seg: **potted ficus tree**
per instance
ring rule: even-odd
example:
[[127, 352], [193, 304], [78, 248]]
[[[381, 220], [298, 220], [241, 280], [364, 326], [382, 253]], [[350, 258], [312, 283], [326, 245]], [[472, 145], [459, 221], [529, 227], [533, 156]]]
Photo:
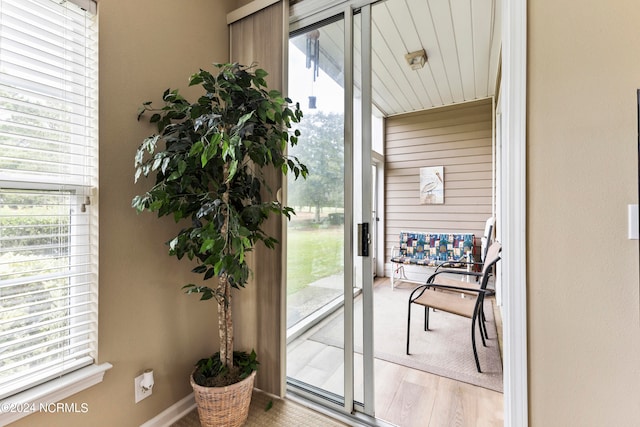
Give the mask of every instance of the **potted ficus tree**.
[[[285, 173], [291, 172], [297, 177], [306, 177], [308, 169], [295, 158], [287, 156], [287, 146], [297, 144], [299, 131], [290, 132], [293, 123], [298, 123], [302, 116], [298, 103], [291, 109], [291, 101], [276, 91], [267, 89], [265, 70], [234, 64], [216, 64], [217, 73], [201, 70], [190, 77], [189, 86], [199, 85], [204, 92], [195, 103], [190, 103], [176, 90], [166, 90], [163, 95], [163, 106], [154, 109], [151, 102], [145, 102], [139, 110], [138, 121], [147, 115], [149, 122], [157, 124], [157, 132], [143, 140], [135, 155], [135, 180], [155, 174], [155, 184], [146, 193], [133, 197], [132, 206], [140, 212], [147, 210], [161, 216], [172, 216], [176, 222], [184, 222], [185, 226], [167, 242], [170, 255], [194, 262], [192, 272], [201, 275], [202, 283], [184, 285], [186, 293], [199, 293], [201, 300], [216, 300], [218, 313], [219, 352], [198, 362], [191, 378], [202, 425], [240, 425], [246, 420], [257, 363], [255, 352], [248, 353], [235, 351], [231, 307], [231, 288], [243, 288], [251, 275], [246, 256], [260, 242], [273, 249], [278, 240], [263, 231], [262, 226], [271, 214], [290, 216], [294, 210], [277, 201], [263, 173], [268, 168], [275, 168]], [[225, 401], [241, 402], [245, 408], [228, 408]], [[249, 396], [243, 398], [236, 395], [242, 391]], [[209, 392], [221, 394], [211, 397]]]

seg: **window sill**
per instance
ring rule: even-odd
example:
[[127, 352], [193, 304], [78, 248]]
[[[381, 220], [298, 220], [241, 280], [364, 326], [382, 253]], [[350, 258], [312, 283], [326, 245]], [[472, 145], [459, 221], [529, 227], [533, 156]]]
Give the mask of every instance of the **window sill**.
[[[104, 363], [99, 365], [93, 365], [77, 370], [62, 377], [48, 382], [24, 391], [8, 398], [0, 402], [0, 425], [4, 425], [18, 420], [32, 413], [39, 411], [43, 407], [51, 411], [51, 404], [55, 403], [103, 381], [104, 373], [113, 366], [109, 363]], [[81, 404], [77, 404], [77, 410], [82, 410]]]

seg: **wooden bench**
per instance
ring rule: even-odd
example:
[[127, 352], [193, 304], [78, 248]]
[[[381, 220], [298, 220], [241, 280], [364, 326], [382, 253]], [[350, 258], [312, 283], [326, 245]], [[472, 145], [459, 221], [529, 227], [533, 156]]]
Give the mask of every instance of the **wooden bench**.
[[405, 265], [413, 265], [435, 268], [447, 262], [446, 268], [467, 268], [467, 264], [461, 262], [475, 262], [475, 234], [430, 233], [411, 231], [400, 231], [399, 245], [392, 248], [390, 263], [392, 268], [391, 285], [393, 290], [396, 280], [424, 283], [408, 279], [404, 269]]

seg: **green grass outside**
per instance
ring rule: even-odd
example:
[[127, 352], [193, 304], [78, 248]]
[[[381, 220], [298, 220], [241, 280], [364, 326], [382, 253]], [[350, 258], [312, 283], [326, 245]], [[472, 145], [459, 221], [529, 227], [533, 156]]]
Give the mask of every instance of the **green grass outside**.
[[331, 275], [340, 273], [344, 269], [343, 256], [343, 242], [344, 236], [342, 227], [331, 227], [322, 229], [289, 229], [287, 239], [287, 295], [291, 295], [315, 281]]

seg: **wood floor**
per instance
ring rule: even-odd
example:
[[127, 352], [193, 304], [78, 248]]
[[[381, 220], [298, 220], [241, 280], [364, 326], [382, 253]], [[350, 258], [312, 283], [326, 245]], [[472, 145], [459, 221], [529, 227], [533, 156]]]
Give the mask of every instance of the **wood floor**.
[[503, 426], [503, 394], [494, 391], [460, 382], [376, 359], [375, 363], [376, 379], [375, 396], [376, 417], [402, 427], [472, 427]]
[[[502, 393], [439, 376], [376, 358], [374, 362], [375, 380], [375, 414], [377, 418], [400, 427], [500, 427], [504, 425], [503, 404], [503, 397]], [[331, 392], [339, 396], [343, 395], [344, 366], [342, 349], [308, 339], [314, 332], [314, 327], [287, 346], [287, 375], [300, 381]], [[356, 400], [362, 402], [363, 388], [362, 354], [355, 353], [354, 358], [354, 392]], [[502, 325], [500, 313], [494, 304], [494, 315], [500, 343]], [[387, 286], [388, 278], [376, 280], [376, 286]]]
[[[375, 372], [375, 405], [376, 417], [392, 424], [402, 427], [494, 427], [503, 426], [503, 394], [498, 392], [449, 379], [375, 358], [374, 366]], [[324, 360], [323, 366], [310, 366], [302, 367], [299, 373], [288, 371], [293, 377], [342, 396], [343, 365], [339, 362], [343, 353], [330, 355], [326, 351], [337, 351], [336, 347], [328, 347], [316, 354], [323, 357], [315, 360]], [[356, 400], [362, 401], [362, 356], [356, 355], [354, 360], [355, 392]], [[327, 376], [327, 369], [332, 370], [331, 374]]]

